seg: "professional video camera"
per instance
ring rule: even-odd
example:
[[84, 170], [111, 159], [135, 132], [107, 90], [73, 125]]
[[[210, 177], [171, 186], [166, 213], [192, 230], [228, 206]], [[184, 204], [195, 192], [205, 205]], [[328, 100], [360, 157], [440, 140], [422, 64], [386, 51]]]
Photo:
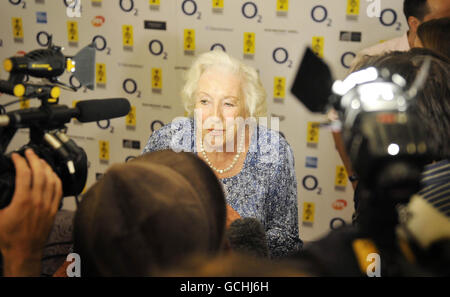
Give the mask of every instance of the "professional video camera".
[[[359, 180], [355, 195], [360, 204], [360, 218], [354, 226], [347, 226], [328, 235], [313, 248], [309, 252], [321, 259], [323, 265], [331, 264], [328, 269], [338, 275], [354, 274], [350, 264], [338, 267], [338, 261], [328, 260], [337, 255], [354, 255], [361, 251], [355, 244], [361, 237], [367, 245], [364, 249], [381, 251], [381, 267], [385, 276], [428, 275], [441, 275], [449, 261], [449, 240], [442, 240], [444, 232], [430, 235], [428, 231], [445, 226], [448, 230], [448, 220], [436, 210], [427, 202], [413, 195], [419, 192], [423, 168], [434, 160], [439, 160], [429, 142], [429, 132], [421, 120], [417, 96], [424, 86], [433, 62], [430, 57], [422, 56], [422, 63], [417, 74], [406, 78], [382, 68], [369, 67], [351, 74], [344, 81], [334, 81], [328, 66], [309, 49], [307, 48], [292, 87], [291, 92], [311, 111], [317, 113], [326, 113], [333, 109], [338, 113], [338, 120], [327, 123], [341, 130], [346, 149]], [[323, 247], [330, 245], [336, 249], [336, 253], [322, 259], [320, 253]], [[359, 263], [362, 273], [362, 263], [366, 261], [365, 255]], [[348, 263], [353, 263], [355, 258], [348, 257]], [[422, 233], [426, 240], [416, 236]], [[434, 243], [434, 250], [424, 247], [430, 247]], [[441, 225], [432, 225], [439, 221]]]
[[[426, 144], [427, 132], [416, 113], [414, 101], [417, 91], [425, 81], [430, 63], [424, 63], [420, 72], [412, 86], [406, 91], [406, 80], [396, 73], [391, 73], [386, 69], [378, 69], [371, 67], [351, 74], [343, 81], [333, 81], [330, 70], [326, 64], [311, 51], [307, 49], [291, 91], [310, 111], [325, 113], [331, 109], [335, 109], [339, 116], [338, 124], [342, 129], [342, 134], [350, 159], [359, 179], [369, 190], [379, 194], [380, 199], [390, 199], [396, 203], [407, 203], [410, 197], [419, 190], [419, 183], [423, 167], [434, 158]], [[311, 72], [316, 74], [312, 79]]]
[[[0, 128], [0, 209], [6, 207], [10, 202], [14, 191], [15, 177], [15, 170], [9, 154], [5, 156], [5, 151], [18, 128], [29, 128], [30, 142], [17, 151], [23, 155], [26, 148], [32, 148], [36, 154], [45, 160], [62, 180], [64, 196], [78, 196], [85, 186], [87, 175], [87, 157], [85, 151], [65, 134], [67, 130], [65, 124], [76, 118], [81, 122], [99, 121], [123, 116], [129, 113], [130, 107], [129, 101], [123, 98], [79, 101], [74, 108], [58, 104], [60, 93], [60, 86], [69, 90], [76, 91], [76, 89], [60, 82], [57, 78], [66, 70], [73, 74], [82, 85], [90, 89], [94, 89], [95, 49], [92, 44], [85, 47], [76, 55], [72, 57], [62, 55], [62, 48], [53, 45], [50, 37], [48, 48], [35, 50], [30, 52], [23, 56], [12, 57], [4, 60], [4, 68], [9, 74], [9, 80], [0, 80], [0, 92], [18, 97], [21, 99], [1, 106]], [[37, 108], [30, 108], [6, 112], [4, 107], [31, 98], [38, 98], [42, 104]], [[30, 76], [43, 79], [41, 83], [32, 83], [27, 81]]]

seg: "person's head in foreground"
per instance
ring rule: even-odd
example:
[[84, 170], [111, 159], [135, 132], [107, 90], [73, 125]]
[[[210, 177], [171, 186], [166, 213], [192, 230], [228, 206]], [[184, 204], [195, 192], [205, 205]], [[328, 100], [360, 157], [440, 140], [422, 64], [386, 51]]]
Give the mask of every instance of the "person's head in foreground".
[[206, 257], [202, 255], [194, 255], [189, 258], [178, 266], [164, 272], [162, 276], [175, 277], [294, 277], [317, 276], [308, 272], [309, 267], [299, 266], [298, 263], [287, 259], [272, 261], [267, 259], [249, 256], [245, 253], [234, 252], [232, 253], [222, 254], [216, 257]]
[[414, 44], [415, 47], [431, 49], [444, 56], [450, 59], [450, 17], [445, 18], [435, 19], [423, 23], [418, 27], [417, 32], [417, 37]]
[[417, 34], [417, 30], [420, 25], [424, 22], [434, 19], [442, 18], [446, 17], [450, 17], [450, 0], [404, 0], [403, 10], [409, 27], [408, 36], [408, 41], [411, 48], [413, 47]]
[[214, 255], [222, 249], [225, 229], [225, 220], [226, 212], [224, 196], [219, 182], [208, 166], [193, 154], [161, 151], [143, 155], [125, 164], [113, 165], [98, 182], [91, 187], [84, 196], [74, 219], [74, 251], [80, 253], [82, 276], [151, 276], [177, 264], [192, 253]]

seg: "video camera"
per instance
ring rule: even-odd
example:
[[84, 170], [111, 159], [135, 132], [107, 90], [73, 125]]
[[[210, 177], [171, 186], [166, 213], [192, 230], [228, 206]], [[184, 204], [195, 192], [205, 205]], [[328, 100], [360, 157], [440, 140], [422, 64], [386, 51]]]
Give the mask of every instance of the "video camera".
[[[87, 157], [85, 151], [66, 135], [67, 127], [64, 125], [74, 118], [81, 122], [88, 122], [97, 121], [124, 116], [130, 112], [130, 105], [128, 100], [123, 98], [88, 100], [78, 102], [74, 108], [70, 108], [65, 105], [59, 105], [60, 87], [73, 91], [78, 90], [61, 82], [57, 79], [66, 70], [71, 73], [77, 78], [81, 85], [90, 89], [94, 89], [95, 65], [95, 47], [91, 44], [82, 49], [79, 53], [72, 57], [62, 55], [62, 48], [53, 45], [50, 36], [48, 48], [31, 51], [23, 56], [12, 57], [4, 60], [4, 68], [9, 74], [9, 80], [0, 80], [0, 92], [18, 97], [21, 99], [1, 106], [0, 117], [0, 210], [10, 203], [14, 191], [15, 179], [15, 169], [9, 154], [4, 154], [11, 140], [19, 128], [29, 128], [30, 142], [16, 152], [23, 155], [26, 148], [32, 148], [37, 155], [49, 164], [62, 181], [64, 196], [76, 196], [81, 193], [85, 185], [87, 177]], [[37, 108], [30, 108], [6, 112], [4, 107], [31, 98], [38, 98], [42, 104]], [[27, 82], [30, 76], [43, 79], [44, 83], [33, 83]]]
[[[377, 253], [380, 257], [381, 276], [448, 276], [450, 259], [449, 221], [442, 208], [438, 209], [437, 205], [445, 205], [443, 192], [435, 192], [442, 201], [419, 195], [425, 165], [439, 160], [446, 161], [440, 137], [445, 138], [446, 130], [432, 124], [445, 114], [445, 108], [433, 105], [434, 101], [445, 104], [449, 84], [445, 84], [447, 62], [431, 50], [423, 49], [413, 49], [408, 52], [394, 52], [378, 57], [368, 57], [365, 65], [377, 65], [377, 68], [367, 66], [351, 74], [344, 81], [333, 81], [329, 67], [309, 49], [307, 48], [290, 91], [311, 111], [317, 113], [326, 113], [333, 109], [338, 113], [338, 120], [326, 123], [341, 131], [346, 149], [359, 180], [354, 195], [356, 220], [350, 225], [333, 231], [311, 251], [324, 262], [317, 266], [324, 266], [331, 256], [322, 258], [324, 244], [331, 244], [335, 249], [335, 255], [353, 255], [351, 259], [361, 257], [358, 261], [360, 273], [370, 275], [363, 264], [368, 253]], [[355, 272], [350, 263], [340, 266], [341, 261], [333, 262], [326, 273], [341, 275]], [[431, 189], [441, 188], [446, 184], [444, 178], [439, 185]], [[385, 68], [401, 70], [402, 76]], [[357, 241], [362, 239], [364, 244], [359, 247]], [[445, 175], [444, 170], [438, 174]], [[426, 117], [434, 117], [427, 121]]]
[[427, 133], [417, 114], [415, 107], [415, 96], [426, 78], [430, 64], [425, 62], [411, 87], [405, 90], [406, 80], [398, 74], [390, 72], [386, 69], [378, 69], [371, 67], [352, 73], [343, 81], [333, 81], [331, 73], [327, 65], [308, 48], [305, 53], [291, 90], [294, 95], [311, 111], [317, 113], [325, 113], [331, 109], [335, 109], [339, 116], [338, 124], [342, 129], [342, 135], [348, 154], [360, 181], [372, 192], [381, 199], [389, 199], [394, 203], [407, 203], [412, 195], [419, 190], [422, 168], [434, 158], [426, 143]]

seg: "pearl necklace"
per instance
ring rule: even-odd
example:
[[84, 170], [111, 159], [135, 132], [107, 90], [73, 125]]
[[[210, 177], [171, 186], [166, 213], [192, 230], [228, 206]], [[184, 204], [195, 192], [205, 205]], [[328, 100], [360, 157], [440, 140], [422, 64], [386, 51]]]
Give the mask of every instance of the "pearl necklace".
[[245, 133], [242, 133], [240, 137], [240, 143], [237, 154], [235, 155], [231, 164], [227, 168], [223, 169], [218, 169], [214, 166], [213, 166], [211, 162], [207, 156], [203, 146], [203, 143], [201, 139], [200, 141], [200, 149], [205, 160], [208, 165], [215, 171], [216, 171], [221, 174], [230, 171], [235, 165], [239, 159], [240, 155], [243, 150], [244, 142], [244, 137]]

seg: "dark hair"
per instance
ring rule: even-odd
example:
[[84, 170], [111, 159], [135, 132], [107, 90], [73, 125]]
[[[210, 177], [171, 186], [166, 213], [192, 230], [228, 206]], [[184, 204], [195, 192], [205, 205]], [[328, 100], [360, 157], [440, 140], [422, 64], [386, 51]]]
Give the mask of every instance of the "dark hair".
[[394, 51], [380, 56], [371, 56], [366, 58], [365, 65], [360, 65], [360, 69], [372, 66], [381, 69], [386, 68], [392, 73], [400, 74], [407, 82], [407, 87], [411, 86], [415, 79], [424, 61], [429, 57], [431, 61], [430, 69], [424, 87], [417, 94], [416, 107], [421, 120], [429, 132], [427, 142], [435, 155], [440, 159], [445, 159], [450, 158], [450, 79], [450, 63], [449, 59], [429, 49], [423, 48], [414, 48], [407, 52]]
[[450, 58], [450, 17], [435, 19], [422, 23], [417, 30], [417, 35], [423, 45], [423, 47], [431, 49], [449, 58]]
[[223, 249], [226, 217], [226, 202], [220, 182], [207, 164], [194, 154], [183, 152], [178, 153], [168, 150], [163, 150], [142, 155], [124, 164], [115, 164], [108, 169], [102, 178], [98, 181], [85, 193], [74, 217], [74, 252], [78, 253], [82, 259], [81, 272], [83, 276], [155, 276], [162, 270], [175, 266], [188, 255], [198, 253], [213, 256]]
[[424, 19], [425, 15], [429, 13], [429, 7], [427, 3], [427, 0], [404, 0], [403, 8], [404, 14], [407, 20], [411, 16], [413, 16], [417, 18], [421, 21]]

